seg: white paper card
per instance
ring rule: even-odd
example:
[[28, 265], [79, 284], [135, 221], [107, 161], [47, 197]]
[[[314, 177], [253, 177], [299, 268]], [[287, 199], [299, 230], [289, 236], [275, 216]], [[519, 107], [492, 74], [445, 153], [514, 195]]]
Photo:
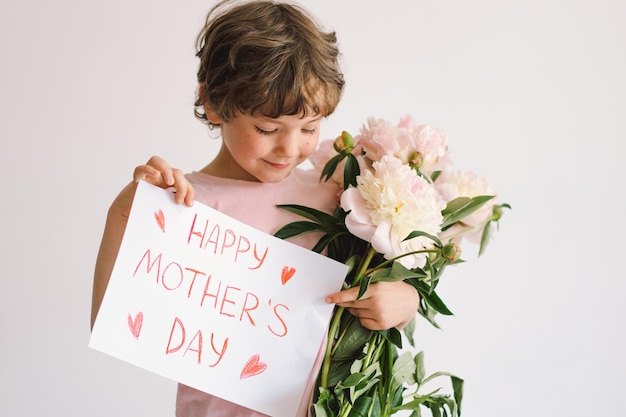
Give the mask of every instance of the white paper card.
[[316, 253], [259, 231], [198, 202], [191, 208], [175, 203], [172, 193], [141, 181], [138, 187], [122, 244], [89, 343], [90, 347], [161, 375], [227, 400], [275, 417], [293, 417], [304, 394], [305, 385], [326, 332], [333, 306], [325, 303], [324, 297], [340, 289], [347, 270], [346, 266]]

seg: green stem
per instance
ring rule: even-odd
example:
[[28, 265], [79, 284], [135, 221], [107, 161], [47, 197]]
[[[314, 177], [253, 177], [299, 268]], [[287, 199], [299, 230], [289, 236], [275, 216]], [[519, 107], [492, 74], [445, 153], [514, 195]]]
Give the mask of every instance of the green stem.
[[[389, 416], [391, 413], [391, 404], [393, 397], [394, 393], [389, 390], [393, 386], [391, 380], [385, 381], [386, 388], [385, 392], [386, 400], [384, 404], [381, 416]], [[393, 370], [393, 347], [391, 343], [386, 339], [384, 344], [386, 348], [387, 366], [387, 370], [386, 374], [391, 377]]]
[[361, 371], [364, 371], [372, 362], [372, 358], [376, 350], [379, 340], [379, 333], [373, 333], [368, 343], [367, 353], [364, 359], [361, 367]]
[[[328, 340], [326, 346], [324, 358], [322, 363], [320, 383], [321, 387], [326, 388], [328, 387], [328, 377], [331, 361], [334, 343], [335, 343], [334, 338], [339, 328], [341, 317], [345, 309], [342, 307], [338, 307], [333, 316], [331, 322], [328, 334]], [[370, 246], [365, 257], [361, 262], [358, 269], [354, 280], [352, 286], [357, 286], [364, 275], [373, 257], [376, 253], [374, 249]]]
[[350, 402], [348, 401], [347, 401], [343, 403], [339, 414], [338, 417], [347, 417], [350, 413], [352, 409], [352, 406]]
[[331, 353], [333, 349], [334, 339], [336, 333], [338, 329], [344, 309], [343, 307], [338, 307], [333, 316], [330, 326], [328, 334], [328, 338], [326, 346], [325, 353], [321, 369], [321, 378], [320, 383], [321, 387], [326, 388], [328, 387], [328, 377], [330, 368], [331, 360]]
[[366, 255], [361, 262], [358, 269], [355, 277], [352, 284], [352, 288], [358, 286], [361, 280], [365, 274], [373, 257], [377, 252], [370, 246]]
[[415, 254], [426, 253], [431, 253], [438, 254], [442, 253], [440, 249], [423, 249], [425, 250], [420, 250], [409, 252], [404, 254], [384, 261], [379, 264], [376, 268], [380, 268], [392, 263], [397, 260], [403, 257]]

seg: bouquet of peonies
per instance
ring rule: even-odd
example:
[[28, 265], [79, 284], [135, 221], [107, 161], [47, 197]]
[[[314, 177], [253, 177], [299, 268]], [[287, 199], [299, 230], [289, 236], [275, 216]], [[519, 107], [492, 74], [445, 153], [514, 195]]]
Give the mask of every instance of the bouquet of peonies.
[[[285, 238], [312, 231], [324, 233], [314, 249], [350, 266], [343, 288], [358, 287], [360, 298], [372, 282], [403, 280], [416, 288], [421, 298], [418, 313], [436, 326], [436, 314], [452, 314], [435, 290], [445, 268], [461, 262], [461, 246], [464, 239], [479, 244], [478, 256], [483, 253], [492, 230], [509, 204], [497, 204], [494, 190], [485, 178], [469, 173], [451, 170], [446, 136], [441, 130], [427, 125], [416, 125], [408, 115], [395, 126], [385, 120], [370, 118], [355, 138], [345, 131], [334, 141], [324, 141], [310, 160], [324, 181], [335, 181], [341, 185], [340, 203], [332, 215], [307, 207], [292, 205], [279, 206], [308, 219], [288, 224], [276, 233], [277, 237]], [[317, 417], [388, 416], [402, 410], [412, 410], [411, 416], [421, 416], [421, 408], [429, 409], [433, 416], [460, 416], [463, 379], [441, 371], [426, 376], [423, 353], [400, 352], [403, 337], [396, 328], [376, 332], [364, 328], [357, 319], [339, 306], [333, 313], [312, 410]], [[452, 394], [442, 393], [440, 389], [423, 393], [428, 383], [440, 377], [450, 377]], [[414, 322], [403, 329], [408, 342], [413, 346]]]

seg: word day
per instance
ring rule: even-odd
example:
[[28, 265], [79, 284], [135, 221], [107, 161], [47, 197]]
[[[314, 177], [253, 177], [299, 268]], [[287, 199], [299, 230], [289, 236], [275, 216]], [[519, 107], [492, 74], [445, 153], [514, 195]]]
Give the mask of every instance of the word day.
[[185, 357], [190, 353], [189, 357], [195, 359], [198, 365], [203, 365], [203, 357], [208, 361], [208, 367], [215, 367], [221, 362], [227, 350], [229, 341], [229, 336], [222, 339], [217, 337], [215, 332], [205, 330], [204, 335], [202, 329], [189, 334], [185, 325], [180, 317], [175, 317], [170, 331], [166, 348], [165, 355], [169, 355], [177, 353]]

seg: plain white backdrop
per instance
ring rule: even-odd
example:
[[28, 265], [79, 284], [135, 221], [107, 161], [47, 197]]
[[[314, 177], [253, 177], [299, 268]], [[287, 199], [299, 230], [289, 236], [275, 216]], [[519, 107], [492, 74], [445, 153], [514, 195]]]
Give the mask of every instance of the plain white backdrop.
[[[456, 316], [441, 320], [442, 332], [420, 322], [416, 335], [419, 348], [425, 350], [427, 371], [450, 371], [466, 379], [464, 417], [493, 417], [621, 415], [626, 384], [625, 277], [623, 267], [626, 201], [626, 28], [626, 3], [620, 0], [433, 1], [364, 1], [308, 0], [300, 2], [339, 36], [347, 85], [344, 98], [336, 112], [323, 124], [322, 137], [333, 138], [344, 129], [355, 133], [369, 115], [396, 121], [404, 114], [446, 130], [456, 166], [487, 175], [514, 210], [505, 213], [499, 232], [483, 257], [465, 254], [469, 262], [447, 272], [439, 291]], [[211, 159], [219, 144], [193, 116], [196, 62], [194, 39], [212, 2], [195, 0], [23, 1], [0, 0], [0, 140], [2, 199], [0, 210], [0, 382], [0, 414], [7, 416], [173, 416], [176, 383], [88, 349], [90, 299], [94, 264], [108, 205], [130, 179], [134, 167], [156, 153], [186, 171], [199, 169]]]

